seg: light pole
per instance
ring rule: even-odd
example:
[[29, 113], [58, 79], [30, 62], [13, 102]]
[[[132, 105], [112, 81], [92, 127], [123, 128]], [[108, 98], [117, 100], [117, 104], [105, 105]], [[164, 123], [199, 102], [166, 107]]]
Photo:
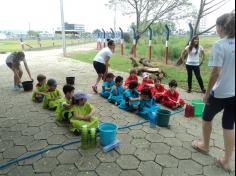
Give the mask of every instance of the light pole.
[[64, 17], [63, 2], [63, 0], [60, 0], [61, 15], [61, 21], [62, 35], [62, 42], [63, 52], [63, 56], [66, 56], [66, 45], [65, 34], [65, 30]]

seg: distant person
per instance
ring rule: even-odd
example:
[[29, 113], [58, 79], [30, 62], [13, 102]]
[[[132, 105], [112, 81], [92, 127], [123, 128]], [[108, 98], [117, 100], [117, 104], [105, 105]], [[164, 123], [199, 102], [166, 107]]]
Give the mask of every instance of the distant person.
[[28, 66], [27, 61], [26, 61], [24, 52], [13, 52], [7, 57], [6, 61], [6, 65], [13, 71], [14, 75], [14, 90], [20, 90], [22, 88], [21, 79], [23, 75], [22, 67], [21, 66], [21, 62], [23, 61], [25, 68], [31, 80], [33, 80]]
[[115, 47], [115, 42], [113, 40], [109, 40], [108, 38], [108, 47], [104, 48], [100, 51], [99, 52], [95, 57], [93, 63], [93, 65], [96, 71], [98, 76], [96, 82], [92, 87], [94, 92], [97, 93], [98, 93], [97, 86], [101, 80], [101, 79], [106, 77], [104, 77], [108, 72], [109, 62], [112, 55], [112, 52]]
[[233, 157], [235, 142], [235, 133], [234, 129], [235, 123], [235, 14], [224, 14], [217, 19], [216, 24], [216, 29], [221, 39], [213, 45], [212, 53], [209, 62], [209, 66], [212, 67], [212, 70], [207, 90], [205, 95], [204, 100], [206, 104], [203, 115], [203, 121], [202, 125], [203, 133], [203, 140], [195, 140], [192, 144], [195, 149], [203, 153], [208, 153], [210, 149], [209, 143], [212, 130], [212, 121], [216, 114], [217, 114], [223, 110], [222, 125], [223, 129], [224, 143], [225, 149], [224, 151], [225, 155], [215, 159], [216, 164], [221, 167], [226, 171], [231, 171], [230, 166], [232, 155]]
[[181, 58], [183, 58], [184, 53], [188, 53], [187, 57], [186, 66], [188, 77], [188, 88], [187, 92], [190, 93], [191, 93], [192, 89], [192, 72], [194, 72], [200, 86], [202, 93], [205, 93], [206, 91], [204, 87], [204, 86], [200, 71], [200, 66], [202, 65], [205, 56], [203, 47], [200, 45], [199, 44], [199, 38], [198, 36], [194, 36], [191, 41], [190, 43], [185, 49], [182, 54]]

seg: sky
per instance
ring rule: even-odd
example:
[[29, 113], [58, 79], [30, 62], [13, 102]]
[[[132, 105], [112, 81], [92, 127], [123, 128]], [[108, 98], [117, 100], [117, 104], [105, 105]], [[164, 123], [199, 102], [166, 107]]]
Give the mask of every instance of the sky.
[[[61, 26], [60, 5], [60, 0], [0, 0], [0, 30], [24, 30], [26, 31], [30, 29], [33, 30], [49, 31], [50, 32], [54, 31], [56, 28]], [[105, 6], [108, 0], [64, 0], [64, 18], [66, 22], [85, 25], [85, 30], [91, 32], [96, 29], [100, 29], [103, 28], [108, 31], [111, 27], [114, 28], [114, 12]], [[208, 17], [207, 22], [208, 25], [214, 24], [217, 17], [224, 13], [232, 11], [235, 7], [235, 3], [234, 0], [229, 0], [230, 2], [219, 10]], [[121, 27], [126, 31], [129, 27], [132, 22], [134, 22], [134, 17], [130, 16], [123, 16], [121, 12], [117, 11], [117, 27]], [[201, 0], [191, 0], [194, 5], [198, 5]]]

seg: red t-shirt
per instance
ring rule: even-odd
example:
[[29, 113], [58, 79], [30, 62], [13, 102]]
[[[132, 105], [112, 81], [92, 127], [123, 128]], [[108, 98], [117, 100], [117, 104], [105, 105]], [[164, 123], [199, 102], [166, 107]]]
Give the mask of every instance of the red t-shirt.
[[168, 101], [167, 97], [174, 101], [177, 101], [179, 97], [179, 93], [176, 91], [173, 93], [172, 94], [170, 90], [167, 90], [164, 95], [164, 96]]
[[126, 86], [132, 81], [138, 81], [138, 78], [135, 74], [135, 76], [131, 78], [131, 76], [128, 77], [125, 82], [125, 86]]
[[156, 94], [158, 93], [162, 93], [164, 96], [164, 94], [166, 90], [164, 86], [160, 84], [160, 86], [159, 87], [155, 87], [151, 89], [152, 94], [153, 96], [162, 95], [160, 94]]
[[140, 91], [145, 87], [145, 85], [149, 84], [153, 84], [153, 80], [150, 79], [146, 81], [143, 80], [141, 84], [140, 83], [137, 89]]

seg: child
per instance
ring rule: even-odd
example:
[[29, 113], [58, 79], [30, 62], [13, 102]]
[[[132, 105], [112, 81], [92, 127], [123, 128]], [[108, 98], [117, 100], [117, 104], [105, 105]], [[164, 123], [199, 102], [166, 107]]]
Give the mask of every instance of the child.
[[36, 89], [33, 94], [32, 96], [32, 100], [36, 102], [40, 103], [44, 100], [43, 99], [48, 87], [46, 81], [46, 76], [45, 76], [41, 74], [40, 73], [37, 77], [38, 84], [37, 82], [36, 87]]
[[140, 94], [141, 99], [139, 109], [136, 113], [140, 115], [147, 120], [149, 120], [151, 115], [152, 115], [153, 111], [155, 114], [160, 108], [160, 107], [157, 103], [156, 105], [156, 100], [152, 95], [152, 93], [150, 89], [142, 89], [141, 92], [141, 96]]
[[97, 128], [99, 125], [99, 120], [98, 118], [94, 116], [95, 112], [95, 108], [89, 103], [87, 101], [88, 97], [89, 96], [81, 92], [76, 92], [72, 99], [72, 103], [73, 107], [72, 109], [73, 113], [73, 117], [70, 120], [70, 122], [73, 128], [71, 130], [72, 132], [81, 131], [82, 126], [87, 125], [89, 129], [92, 128]]
[[137, 89], [139, 90], [137, 91], [140, 91], [144, 88], [150, 88], [152, 86], [153, 82], [154, 81], [150, 79], [150, 74], [149, 74], [146, 72], [145, 71], [142, 75], [142, 79], [143, 78], [141, 85], [140, 83]]
[[120, 105], [119, 106], [120, 109], [123, 109], [129, 111], [134, 111], [138, 109], [139, 108], [140, 100], [139, 94], [140, 94], [137, 90], [138, 82], [136, 81], [131, 81], [129, 84], [128, 89], [124, 92], [123, 97], [123, 99]]
[[128, 78], [126, 79], [125, 83], [125, 87], [127, 87], [132, 80], [133, 82], [133, 80], [138, 82], [137, 69], [134, 68], [130, 70], [130, 74]]
[[152, 95], [153, 96], [156, 98], [157, 103], [161, 103], [163, 98], [164, 92], [165, 94], [166, 88], [165, 89], [164, 85], [161, 84], [162, 79], [160, 77], [156, 77], [154, 80], [154, 87], [151, 89]]
[[56, 110], [56, 109], [60, 102], [60, 100], [62, 96], [61, 92], [57, 89], [57, 82], [53, 79], [49, 79], [47, 83], [48, 88], [47, 92], [44, 97], [43, 102], [43, 108], [48, 108], [50, 110]]
[[60, 101], [59, 105], [58, 105], [56, 110], [57, 116], [57, 120], [60, 121], [67, 120], [65, 121], [69, 120], [69, 119], [72, 115], [72, 110], [71, 112], [72, 106], [72, 96], [73, 98], [75, 88], [73, 86], [69, 85], [65, 85], [63, 88], [63, 93], [64, 91], [65, 98], [62, 98]]
[[102, 97], [107, 98], [109, 97], [113, 86], [115, 85], [114, 78], [115, 77], [113, 73], [108, 73], [106, 76], [102, 85], [102, 92], [100, 94]]
[[116, 77], [115, 81], [115, 85], [112, 89], [111, 93], [108, 99], [109, 102], [114, 103], [116, 104], [114, 105], [120, 105], [120, 104], [123, 99], [124, 88], [123, 85], [123, 77], [119, 76], [117, 77]]
[[179, 94], [176, 90], [177, 86], [177, 82], [174, 80], [173, 80], [169, 82], [169, 90], [166, 91], [163, 97], [163, 105], [170, 108], [174, 110], [175, 109], [182, 107], [185, 105], [185, 101], [184, 100], [179, 98]]

